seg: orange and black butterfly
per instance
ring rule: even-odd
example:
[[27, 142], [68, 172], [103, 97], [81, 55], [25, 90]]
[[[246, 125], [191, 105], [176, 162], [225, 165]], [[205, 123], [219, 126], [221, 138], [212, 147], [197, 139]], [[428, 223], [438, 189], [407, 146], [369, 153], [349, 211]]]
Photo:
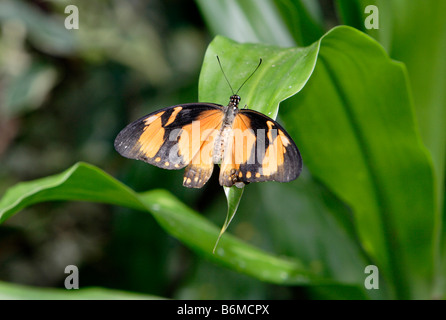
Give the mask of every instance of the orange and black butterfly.
[[227, 106], [211, 103], [192, 103], [176, 105], [162, 109], [147, 115], [131, 123], [118, 134], [114, 144], [115, 148], [122, 156], [143, 161], [164, 169], [181, 169], [186, 167], [183, 182], [184, 187], [200, 188], [210, 179], [215, 164], [220, 164], [220, 172], [219, 181], [222, 186], [230, 187], [234, 185], [239, 187], [252, 182], [274, 181], [288, 182], [298, 178], [302, 168], [302, 159], [299, 151], [289, 134], [274, 120], [259, 112], [247, 109], [238, 109], [241, 97], [236, 94], [262, 63], [261, 59], [259, 65], [231, 98]]

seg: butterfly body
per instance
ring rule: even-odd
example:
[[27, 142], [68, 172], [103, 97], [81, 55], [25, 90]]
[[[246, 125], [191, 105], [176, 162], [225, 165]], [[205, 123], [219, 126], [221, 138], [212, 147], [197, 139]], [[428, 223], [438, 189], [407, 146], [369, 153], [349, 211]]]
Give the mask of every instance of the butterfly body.
[[227, 107], [223, 107], [224, 116], [221, 127], [220, 132], [216, 139], [214, 146], [213, 155], [213, 162], [216, 164], [220, 164], [222, 159], [224, 158], [224, 154], [227, 149], [227, 144], [231, 134], [233, 126], [234, 120], [239, 110], [238, 107], [238, 103], [240, 100], [239, 96], [233, 95]]

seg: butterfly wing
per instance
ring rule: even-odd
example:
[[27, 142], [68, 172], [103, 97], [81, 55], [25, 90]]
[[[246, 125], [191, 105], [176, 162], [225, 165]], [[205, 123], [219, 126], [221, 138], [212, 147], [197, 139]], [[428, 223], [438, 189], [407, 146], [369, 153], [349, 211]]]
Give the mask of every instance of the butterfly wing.
[[287, 132], [275, 121], [261, 113], [251, 110], [242, 109], [235, 117], [233, 125], [233, 134], [221, 166], [220, 177], [220, 184], [229, 187], [235, 184], [256, 182], [271, 181], [288, 182], [297, 178], [302, 170], [302, 159], [299, 151], [294, 142]]
[[[195, 164], [197, 168], [202, 163], [212, 162], [212, 154], [208, 160], [205, 153], [200, 152], [204, 146], [209, 148], [209, 136], [219, 129], [224, 118], [223, 107], [217, 104], [203, 103], [194, 103], [174, 106], [162, 109], [141, 118], [128, 125], [118, 134], [114, 144], [115, 148], [122, 156], [132, 159], [141, 160], [164, 169], [180, 169], [190, 164]], [[201, 171], [197, 169], [197, 174], [203, 175], [203, 179], [212, 172], [212, 167], [208, 164]], [[191, 185], [196, 177], [190, 173]], [[195, 157], [200, 153], [200, 158]], [[188, 181], [186, 177], [184, 183]]]

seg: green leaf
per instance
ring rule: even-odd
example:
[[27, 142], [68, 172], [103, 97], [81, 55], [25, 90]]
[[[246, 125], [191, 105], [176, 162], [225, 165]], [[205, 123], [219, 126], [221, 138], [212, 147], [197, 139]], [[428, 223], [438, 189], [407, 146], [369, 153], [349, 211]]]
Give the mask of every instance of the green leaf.
[[258, 44], [241, 44], [218, 35], [211, 43], [206, 52], [199, 80], [199, 101], [204, 102], [212, 102], [227, 105], [229, 98], [232, 93], [219, 67], [216, 57], [218, 55], [221, 61], [223, 70], [226, 74], [231, 85], [236, 91], [256, 67], [262, 58], [263, 63], [257, 71], [249, 80], [239, 93], [242, 106], [246, 104], [248, 108], [262, 112], [275, 120], [278, 111], [279, 103], [300, 91], [306, 83], [311, 75], [315, 66], [317, 57], [317, 43], [305, 48], [282, 48], [274, 46]]
[[163, 298], [155, 296], [121, 291], [96, 287], [92, 287], [68, 290], [66, 289], [40, 288], [3, 282], [0, 282], [0, 300], [85, 300], [89, 299], [94, 300], [137, 300], [141, 299], [148, 300], [154, 300], [163, 299]]
[[[444, 75], [446, 71], [446, 21], [443, 16], [446, 11], [446, 2], [442, 1], [428, 0], [401, 1], [395, 0], [375, 0], [371, 1], [361, 0], [350, 1], [344, 0], [338, 0], [340, 10], [344, 23], [356, 26], [352, 21], [352, 17], [356, 17], [360, 23], [365, 19], [364, 8], [368, 5], [375, 5], [379, 10], [379, 29], [365, 29], [363, 23], [360, 27], [377, 40], [385, 47], [392, 58], [404, 62], [407, 68], [414, 100], [414, 105], [422, 139], [431, 154], [435, 171], [437, 204], [440, 213], [445, 202], [444, 181], [445, 181], [446, 133], [444, 122], [446, 115], [446, 79]], [[442, 241], [439, 259], [444, 259], [438, 270], [446, 270], [446, 224], [442, 221]], [[440, 279], [446, 277], [446, 272], [439, 279], [434, 281], [439, 286], [440, 296], [446, 292], [446, 281]], [[446, 219], [444, 214], [442, 220]]]
[[314, 281], [322, 283], [333, 283], [330, 279], [321, 278], [309, 268], [296, 259], [279, 258], [267, 253], [228, 235], [221, 239], [215, 255], [212, 251], [212, 247], [219, 234], [218, 229], [204, 218], [186, 206], [165, 190], [153, 190], [138, 194], [96, 167], [83, 163], [79, 163], [60, 174], [28, 182], [23, 182], [9, 189], [0, 201], [0, 222], [4, 221], [20, 210], [27, 206], [40, 202], [58, 200], [94, 201], [124, 206], [150, 212], [161, 226], [170, 234], [198, 253], [215, 262], [264, 281], [285, 284], [299, 284]]
[[429, 297], [435, 268], [433, 260], [436, 246], [438, 219], [435, 204], [433, 169], [431, 161], [417, 130], [408, 83], [406, 70], [402, 64], [391, 60], [379, 44], [359, 31], [348, 27], [337, 27], [326, 34], [320, 41], [320, 52], [317, 66], [308, 84], [300, 94], [287, 101], [282, 113], [286, 126], [301, 150], [304, 161], [313, 175], [329, 187], [335, 194], [352, 208], [355, 223], [362, 245], [398, 297]]
[[233, 188], [223, 187], [227, 200], [227, 204], [228, 206], [226, 218], [217, 240], [214, 247], [213, 252], [215, 253], [218, 243], [221, 237], [228, 227], [230, 223], [235, 215], [240, 202], [242, 197], [244, 188]]
[[[382, 44], [392, 58], [405, 63], [407, 67], [418, 122], [422, 139], [431, 153], [437, 179], [438, 206], [442, 207], [444, 196], [444, 176], [446, 152], [446, 133], [444, 122], [446, 115], [446, 61], [446, 20], [444, 16], [446, 1], [426, 0], [403, 1], [393, 0], [338, 0], [339, 8], [345, 23], [359, 28], [373, 37]], [[364, 12], [367, 5], [374, 5], [379, 11], [379, 29], [365, 29], [363, 20], [368, 16]], [[418, 39], [415, 43], [412, 39]]]
[[0, 201], [0, 224], [18, 211], [33, 204], [45, 201], [64, 200], [77, 200], [108, 203], [132, 208], [140, 210], [146, 210], [145, 206], [136, 198], [136, 194], [130, 189], [104, 172], [90, 165], [82, 163], [78, 163], [62, 173], [55, 175], [32, 181], [20, 183], [9, 189]]
[[446, 1], [417, 1], [407, 2], [393, 1], [391, 10], [399, 13], [394, 17], [391, 30], [393, 42], [389, 53], [392, 58], [402, 61], [406, 64], [413, 93], [414, 103], [422, 140], [431, 153], [437, 179], [438, 203], [441, 209], [444, 197], [444, 190], [446, 147], [446, 130], [445, 126], [446, 112], [446, 21], [445, 17], [446, 7]]

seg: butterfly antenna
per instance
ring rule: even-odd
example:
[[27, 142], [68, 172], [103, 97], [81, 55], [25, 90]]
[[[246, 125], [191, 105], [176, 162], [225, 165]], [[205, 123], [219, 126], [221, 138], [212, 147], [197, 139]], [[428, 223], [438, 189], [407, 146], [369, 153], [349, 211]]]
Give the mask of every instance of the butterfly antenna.
[[233, 89], [223, 69], [219, 58], [218, 55], [216, 57], [218, 61], [219, 65], [224, 76], [232, 92], [233, 95], [234, 93]]
[[258, 69], [260, 66], [262, 62], [262, 61], [261, 57], [259, 63], [255, 69], [251, 74], [242, 84], [237, 91], [236, 94], [237, 95], [238, 93], [244, 85], [254, 74]]

